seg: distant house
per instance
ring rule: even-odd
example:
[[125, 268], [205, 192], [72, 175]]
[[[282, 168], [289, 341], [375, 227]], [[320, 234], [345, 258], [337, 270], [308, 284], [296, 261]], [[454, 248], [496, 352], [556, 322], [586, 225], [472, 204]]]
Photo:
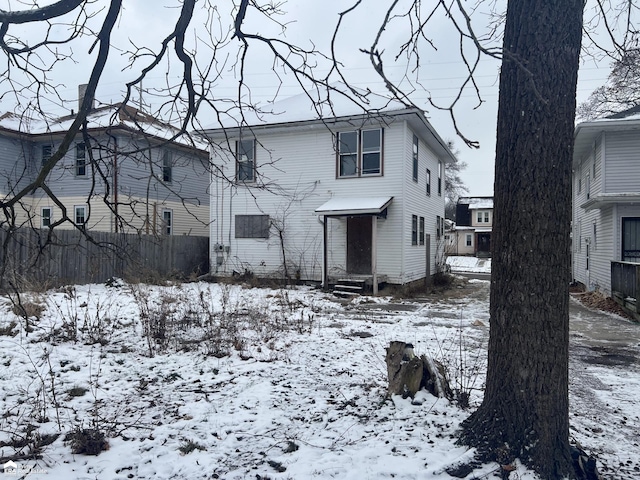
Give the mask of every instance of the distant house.
[[460, 197], [456, 207], [456, 222], [448, 232], [449, 238], [447, 253], [450, 255], [475, 255], [481, 257], [487, 257], [491, 255], [491, 237], [493, 218], [493, 197]]
[[[64, 157], [47, 176], [47, 185], [60, 203], [56, 203], [43, 191], [29, 192], [16, 211], [17, 226], [68, 228], [80, 227], [97, 231], [174, 235], [190, 235], [209, 236], [209, 192], [208, 154], [206, 147], [183, 140], [170, 141], [177, 130], [130, 106], [108, 105], [92, 109], [87, 118], [87, 135], [78, 134]], [[36, 178], [54, 153], [75, 117], [71, 115], [49, 122], [29, 120], [11, 113], [0, 116], [0, 195], [10, 199]], [[62, 221], [64, 207], [69, 221]]]
[[211, 270], [220, 274], [248, 271], [260, 276], [275, 276], [320, 281], [326, 286], [347, 278], [364, 278], [376, 288], [379, 282], [404, 284], [422, 279], [435, 273], [443, 256], [444, 230], [444, 171], [446, 164], [453, 161], [452, 153], [420, 110], [373, 96], [369, 114], [345, 99], [323, 104], [325, 112], [313, 110], [304, 94], [273, 105], [274, 115], [263, 118], [246, 119], [248, 126], [241, 128], [214, 128], [204, 132], [212, 144], [211, 161], [220, 173], [211, 186], [213, 215], [216, 220], [211, 227]]
[[610, 117], [578, 124], [575, 130], [575, 143], [573, 161], [572, 273], [574, 280], [583, 284], [590, 290], [599, 290], [608, 295], [620, 293], [622, 297], [637, 297], [635, 275], [640, 262], [640, 109], [636, 108]]

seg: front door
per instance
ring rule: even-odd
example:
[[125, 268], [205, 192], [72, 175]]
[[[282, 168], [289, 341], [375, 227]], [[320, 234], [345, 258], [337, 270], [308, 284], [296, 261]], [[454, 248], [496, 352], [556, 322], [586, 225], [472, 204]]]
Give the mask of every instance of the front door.
[[491, 234], [489, 233], [479, 233], [477, 236], [478, 245], [477, 243], [477, 252], [481, 254], [489, 254], [491, 250], [490, 240]]
[[372, 242], [372, 223], [370, 215], [362, 217], [347, 217], [347, 273], [354, 274], [372, 274], [371, 264]]

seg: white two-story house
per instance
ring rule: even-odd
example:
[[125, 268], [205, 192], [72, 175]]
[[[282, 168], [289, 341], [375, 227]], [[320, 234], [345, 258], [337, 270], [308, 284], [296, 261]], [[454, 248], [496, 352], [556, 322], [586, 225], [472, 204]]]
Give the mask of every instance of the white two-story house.
[[420, 110], [385, 100], [378, 109], [363, 113], [363, 109], [344, 99], [324, 105], [324, 114], [313, 108], [305, 94], [273, 105], [273, 115], [247, 120], [247, 126], [208, 129], [204, 132], [211, 143], [211, 161], [215, 170], [212, 184], [211, 273], [224, 274], [251, 272], [257, 275], [317, 281], [327, 286], [344, 277], [363, 277], [371, 280], [375, 293], [378, 283], [404, 284], [429, 277], [438, 270], [444, 244], [444, 169], [453, 159], [451, 152]]
[[456, 224], [448, 231], [449, 240], [447, 246], [447, 254], [454, 255], [474, 255], [480, 257], [489, 257], [491, 253], [491, 238], [493, 219], [493, 197], [459, 197], [456, 207]]
[[572, 274], [575, 281], [582, 283], [590, 290], [599, 290], [608, 295], [621, 286], [612, 285], [612, 270], [630, 265], [635, 271], [635, 264], [640, 264], [640, 109], [636, 108], [610, 117], [578, 124], [575, 131], [575, 144], [573, 162]]

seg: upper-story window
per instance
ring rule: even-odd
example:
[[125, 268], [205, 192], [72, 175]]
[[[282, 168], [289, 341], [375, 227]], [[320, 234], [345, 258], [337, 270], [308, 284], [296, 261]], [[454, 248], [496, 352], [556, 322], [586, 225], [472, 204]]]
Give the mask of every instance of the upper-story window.
[[431, 196], [431, 173], [430, 169], [426, 169], [426, 194], [427, 196]]
[[382, 172], [382, 129], [367, 130], [343, 132], [338, 133], [338, 177], [353, 177], [373, 175], [380, 175]]
[[79, 177], [84, 177], [87, 175], [86, 160], [86, 153], [85, 142], [80, 143], [76, 144], [75, 167], [75, 175]]
[[585, 179], [585, 184], [586, 198], [589, 199], [590, 197], [591, 182], [591, 178], [589, 173], [587, 173]]
[[413, 135], [412, 159], [412, 176], [414, 181], [418, 182], [418, 162], [419, 154], [418, 150], [419, 146], [419, 141], [417, 136]]
[[51, 157], [52, 155], [53, 150], [53, 146], [51, 145], [42, 145], [41, 160], [41, 165], [45, 165]]
[[439, 161], [438, 164], [438, 181], [437, 179], [438, 185], [437, 184], [438, 191], [438, 195], [441, 196], [442, 194], [442, 181], [443, 169], [443, 165], [441, 161]]
[[255, 139], [249, 139], [245, 140], [236, 141], [236, 181], [241, 182], [249, 183], [255, 181]]
[[172, 183], [172, 170], [173, 164], [172, 159], [171, 152], [167, 150], [163, 150], [162, 178], [163, 182], [168, 183]]
[[488, 211], [477, 211], [477, 223], [490, 223], [490, 212]]

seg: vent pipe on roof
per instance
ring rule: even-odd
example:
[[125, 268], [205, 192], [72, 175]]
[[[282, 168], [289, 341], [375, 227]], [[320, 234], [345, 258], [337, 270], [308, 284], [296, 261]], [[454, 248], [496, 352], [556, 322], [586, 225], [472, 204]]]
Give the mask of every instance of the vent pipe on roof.
[[[83, 103], [87, 88], [87, 84], [81, 84], [79, 85], [78, 86], [78, 110], [80, 111]], [[92, 99], [91, 103], [90, 110], [93, 110], [95, 107], [94, 103], [95, 99]]]

